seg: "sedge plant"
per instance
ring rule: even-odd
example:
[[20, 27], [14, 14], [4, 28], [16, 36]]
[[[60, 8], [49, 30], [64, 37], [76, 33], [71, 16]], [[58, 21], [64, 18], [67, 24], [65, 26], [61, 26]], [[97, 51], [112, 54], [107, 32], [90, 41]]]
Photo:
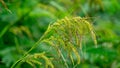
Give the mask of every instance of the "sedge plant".
[[[26, 53], [25, 54], [22, 58], [15, 62], [11, 67], [11, 68], [15, 68], [17, 67], [24, 62], [28, 63], [28, 64], [34, 68], [35, 68], [38, 66], [41, 67], [39, 66], [45, 65], [45, 68], [56, 68], [55, 64], [56, 58], [60, 58], [57, 60], [63, 62], [63, 66], [66, 68], [70, 68], [69, 63], [70, 62], [72, 63], [74, 67], [79, 64], [80, 64], [80, 53], [79, 53], [82, 49], [82, 44], [84, 37], [84, 36], [88, 35], [92, 35], [91, 36], [95, 45], [97, 45], [96, 37], [94, 31], [92, 24], [88, 22], [85, 18], [77, 17], [66, 17], [63, 19], [59, 20], [54, 23], [49, 25], [48, 28], [42, 36], [28, 52]], [[56, 51], [55, 53], [57, 54], [53, 54], [51, 57], [47, 56], [47, 52], [45, 51], [38, 53], [30, 54], [31, 51], [37, 47], [41, 43], [48, 46], [53, 48], [51, 49]], [[39, 60], [42, 59], [46, 62], [44, 64], [43, 62]], [[37, 63], [37, 66], [36, 65]]]

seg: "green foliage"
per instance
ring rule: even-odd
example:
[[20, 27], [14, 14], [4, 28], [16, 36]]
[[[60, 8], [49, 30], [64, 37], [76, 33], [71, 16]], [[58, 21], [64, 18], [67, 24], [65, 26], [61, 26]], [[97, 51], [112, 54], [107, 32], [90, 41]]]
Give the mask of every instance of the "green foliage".
[[[0, 0], [0, 68], [10, 68], [13, 63], [20, 59], [20, 62], [17, 62], [16, 67], [17, 68], [28, 68], [26, 67], [33, 68], [44, 68], [48, 66], [48, 68], [54, 66], [54, 68], [66, 68], [67, 66], [70, 68], [119, 68], [120, 66], [120, 57], [119, 59], [120, 53], [120, 22], [119, 24], [120, 14], [120, 0]], [[95, 47], [96, 43], [95, 36], [93, 35], [96, 35], [97, 39], [97, 48]], [[42, 57], [40, 57], [41, 55], [47, 58], [48, 59], [46, 60]], [[36, 58], [35, 59], [35, 55], [40, 56]], [[90, 26], [94, 25], [94, 29]], [[47, 60], [51, 63], [46, 63]], [[82, 21], [80, 18], [78, 17], [82, 17]], [[80, 22], [79, 24], [74, 22]], [[73, 22], [71, 23], [68, 25], [69, 22]], [[91, 23], [88, 23], [88, 19], [89, 21]], [[41, 40], [38, 39], [41, 37]]]
[[0, 0], [0, 1], [4, 7], [8, 12], [12, 13], [8, 8], [4, 1], [2, 0]]

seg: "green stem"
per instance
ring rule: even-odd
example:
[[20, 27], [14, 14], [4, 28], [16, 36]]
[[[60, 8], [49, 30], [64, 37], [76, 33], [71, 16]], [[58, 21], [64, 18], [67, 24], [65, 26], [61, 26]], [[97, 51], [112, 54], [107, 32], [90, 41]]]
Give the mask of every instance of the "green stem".
[[26, 51], [28, 52], [24, 54], [22, 58], [15, 62], [11, 67], [12, 68], [14, 68], [17, 64], [18, 63], [26, 57], [29, 53], [31, 51], [38, 46], [38, 45], [41, 41], [43, 39], [44, 35], [39, 39], [40, 40], [36, 42], [31, 49], [28, 50], [30, 51]]

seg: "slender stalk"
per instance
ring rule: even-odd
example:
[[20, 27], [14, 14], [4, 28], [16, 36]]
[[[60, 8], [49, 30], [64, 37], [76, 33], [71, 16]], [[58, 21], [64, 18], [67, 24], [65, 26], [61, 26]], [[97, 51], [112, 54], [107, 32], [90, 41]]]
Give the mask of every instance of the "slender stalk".
[[20, 60], [23, 60], [29, 53], [31, 51], [38, 46], [38, 45], [42, 40], [44, 37], [46, 33], [45, 31], [45, 34], [35, 43], [31, 49], [28, 50], [30, 51], [26, 51], [28, 52], [24, 54], [22, 58], [15, 62], [11, 67], [12, 68], [14, 68], [17, 64], [18, 63], [22, 61]]

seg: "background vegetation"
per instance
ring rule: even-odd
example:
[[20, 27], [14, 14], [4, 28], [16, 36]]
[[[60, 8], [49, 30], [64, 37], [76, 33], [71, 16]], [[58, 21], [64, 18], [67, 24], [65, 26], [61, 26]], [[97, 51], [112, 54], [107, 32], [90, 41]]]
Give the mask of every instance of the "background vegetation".
[[[88, 32], [87, 36], [87, 40], [85, 37], [85, 42], [82, 43], [83, 46], [81, 51], [77, 53], [80, 55], [80, 64], [77, 64], [79, 58], [74, 58], [73, 62], [68, 59], [66, 59], [69, 68], [74, 68], [72, 67], [79, 68], [120, 68], [120, 4], [120, 0], [4, 0], [5, 4], [4, 5], [3, 0], [0, 0], [0, 68], [10, 68], [12, 65], [14, 63], [24, 55], [39, 39], [47, 29], [49, 25], [49, 24], [53, 24], [58, 20], [60, 20], [66, 17], [69, 17], [69, 19], [73, 19], [70, 17], [74, 17], [78, 16], [83, 17], [87, 20], [92, 24], [93, 24], [95, 33], [97, 38], [97, 48], [95, 48], [94, 44], [92, 39], [89, 38], [90, 33]], [[55, 68], [67, 68], [64, 64], [64, 60], [59, 60], [62, 58], [57, 58], [53, 60], [52, 56], [58, 57], [55, 50], [51, 50], [49, 49], [50, 47], [43, 43], [38, 43], [38, 46], [29, 53], [29, 56], [25, 57], [23, 63], [17, 65], [16, 68], [24, 68], [29, 67], [34, 68], [38, 68], [41, 63], [43, 64], [39, 67], [43, 68], [47, 65], [51, 67], [55, 66]], [[38, 60], [35, 59], [29, 61], [27, 60], [34, 58], [32, 57], [37, 56], [37, 58], [43, 58], [42, 59], [36, 59]], [[66, 52], [63, 51], [62, 53], [65, 57]], [[41, 62], [36, 62], [38, 61], [39, 60]], [[57, 36], [55, 35], [55, 37], [59, 37]], [[27, 61], [28, 63], [25, 62]], [[60, 62], [55, 62], [58, 61]], [[48, 62], [50, 63], [45, 63]]]

